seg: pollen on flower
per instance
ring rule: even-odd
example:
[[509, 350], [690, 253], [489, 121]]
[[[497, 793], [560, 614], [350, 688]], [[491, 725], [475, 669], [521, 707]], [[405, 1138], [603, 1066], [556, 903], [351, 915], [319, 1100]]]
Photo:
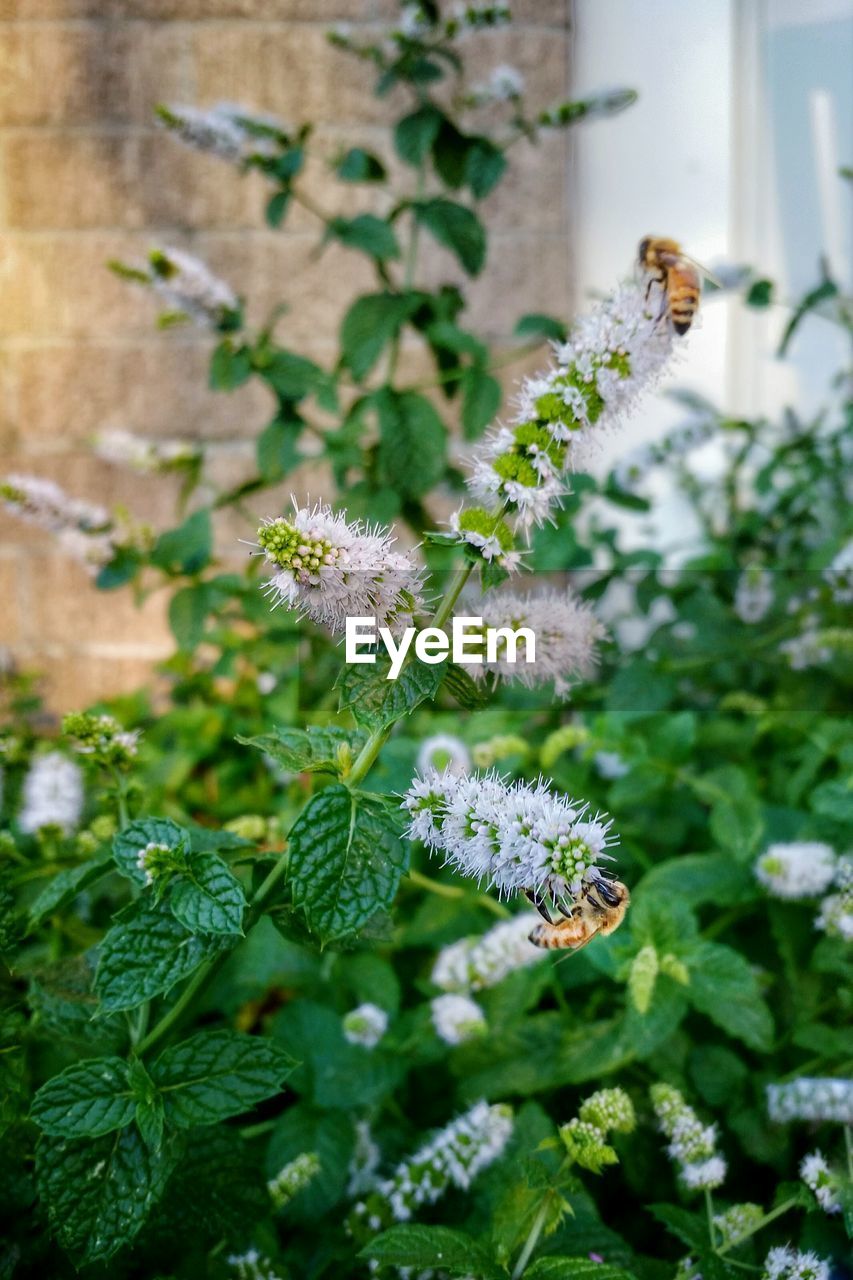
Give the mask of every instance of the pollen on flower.
[[326, 505], [299, 508], [295, 503], [291, 515], [269, 520], [258, 529], [258, 545], [267, 563], [275, 570], [265, 589], [275, 605], [281, 603], [299, 610], [333, 632], [343, 632], [348, 616], [375, 615], [379, 626], [387, 626], [395, 632], [409, 627], [421, 606], [422, 571], [408, 554], [393, 551], [394, 538], [384, 529], [349, 521]]
[[486, 880], [504, 894], [526, 890], [549, 894], [557, 901], [576, 900], [584, 887], [603, 879], [600, 860], [613, 858], [606, 850], [613, 842], [605, 815], [588, 816], [588, 806], [551, 792], [545, 782], [507, 784], [495, 773], [456, 778], [446, 772], [415, 778], [401, 805], [409, 814], [408, 838], [421, 840], [464, 875]]

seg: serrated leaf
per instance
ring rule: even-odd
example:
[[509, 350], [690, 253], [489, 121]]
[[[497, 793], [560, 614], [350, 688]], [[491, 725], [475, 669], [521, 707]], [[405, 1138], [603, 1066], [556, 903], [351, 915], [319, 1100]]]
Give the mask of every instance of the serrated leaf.
[[147, 882], [145, 871], [139, 864], [140, 854], [147, 845], [152, 843], [176, 850], [179, 855], [189, 850], [189, 840], [186, 831], [171, 819], [154, 817], [135, 821], [115, 836], [113, 844], [113, 856], [120, 872], [135, 883], [143, 887]]
[[648, 1205], [649, 1212], [666, 1227], [669, 1232], [690, 1248], [696, 1250], [705, 1250], [709, 1244], [707, 1223], [701, 1217], [678, 1206], [662, 1204]]
[[400, 838], [398, 821], [382, 800], [365, 794], [355, 794], [343, 785], [332, 785], [313, 797], [291, 830], [289, 872], [294, 905], [303, 909], [311, 930], [325, 942], [350, 934], [366, 923], [377, 910], [391, 904], [408, 863], [408, 842]]
[[337, 772], [340, 751], [345, 750], [353, 758], [363, 742], [362, 736], [335, 726], [310, 726], [306, 729], [277, 727], [271, 733], [249, 738], [237, 736], [237, 741], [261, 750], [285, 770], [297, 772]]
[[131, 1009], [158, 995], [164, 994], [195, 970], [204, 959], [221, 949], [221, 940], [189, 932], [165, 906], [146, 905], [112, 927], [103, 940], [95, 980], [95, 988], [100, 998], [101, 1009], [106, 1012]]
[[135, 1238], [164, 1189], [175, 1160], [173, 1153], [164, 1150], [158, 1153], [150, 1151], [135, 1128], [128, 1127], [97, 1139], [71, 1139], [42, 1135], [36, 1150], [36, 1170], [39, 1193], [54, 1232], [65, 1249], [82, 1265], [106, 1261]]
[[177, 919], [195, 934], [241, 935], [243, 911], [247, 904], [242, 885], [222, 860], [215, 853], [196, 853], [190, 855], [187, 872], [175, 876], [172, 881], [167, 900], [170, 909]]
[[80, 892], [112, 870], [113, 862], [109, 854], [103, 853], [90, 862], [58, 873], [39, 894], [29, 907], [29, 920], [32, 925], [37, 925], [47, 916], [59, 910], [75, 899]]
[[135, 1105], [128, 1078], [127, 1062], [117, 1057], [105, 1057], [85, 1060], [70, 1066], [47, 1082], [36, 1092], [31, 1111], [31, 1118], [45, 1133], [62, 1137], [98, 1137], [125, 1126], [133, 1119]]
[[193, 1130], [188, 1134], [185, 1148], [151, 1224], [158, 1238], [166, 1237], [182, 1248], [185, 1244], [187, 1223], [192, 1222], [194, 1242], [208, 1240], [212, 1245], [224, 1238], [238, 1246], [245, 1238], [246, 1224], [260, 1221], [269, 1210], [269, 1200], [257, 1151], [244, 1141], [234, 1127], [212, 1126]]
[[722, 853], [713, 854], [687, 854], [656, 864], [642, 879], [636, 889], [637, 896], [653, 893], [663, 899], [672, 894], [694, 907], [711, 901], [719, 906], [748, 901], [757, 896], [754, 876], [748, 868]]
[[478, 274], [484, 265], [486, 256], [486, 234], [480, 221], [471, 210], [455, 202], [441, 197], [425, 201], [414, 202], [412, 208], [417, 221], [428, 230], [439, 243], [452, 251], [468, 274], [474, 276]]
[[390, 662], [385, 656], [378, 656], [375, 664], [351, 664], [343, 668], [337, 683], [340, 694], [340, 709], [349, 709], [360, 726], [369, 730], [384, 728], [413, 711], [421, 702], [434, 697], [444, 678], [446, 664], [427, 664], [414, 660], [407, 663], [396, 680], [387, 679]]
[[380, 437], [377, 459], [380, 480], [407, 497], [420, 497], [433, 487], [444, 473], [446, 462], [447, 433], [440, 417], [430, 401], [414, 391], [399, 392], [384, 386], [372, 396], [379, 422]]
[[430, 1226], [412, 1223], [395, 1226], [377, 1236], [362, 1249], [358, 1256], [374, 1260], [382, 1266], [409, 1266], [417, 1268], [434, 1268], [452, 1275], [476, 1275], [486, 1278], [504, 1274], [475, 1239], [463, 1232], [439, 1226]]
[[588, 1257], [568, 1257], [553, 1256], [536, 1259], [524, 1272], [526, 1280], [633, 1280], [632, 1273], [621, 1268], [604, 1263], [594, 1261]]
[[466, 710], [473, 710], [481, 708], [487, 705], [489, 701], [488, 689], [483, 685], [477, 683], [461, 665], [453, 663], [447, 663], [443, 685], [444, 689], [451, 694], [457, 703]]
[[167, 1123], [183, 1128], [212, 1124], [248, 1110], [267, 1098], [277, 1094], [295, 1065], [293, 1059], [276, 1042], [264, 1037], [256, 1037], [229, 1030], [202, 1032], [164, 1052], [150, 1068], [151, 1078], [162, 1093]]
[[772, 1045], [774, 1030], [773, 1018], [760, 992], [757, 979], [748, 961], [738, 952], [725, 945], [701, 941], [685, 956], [690, 972], [690, 984], [686, 991], [693, 1005], [729, 1034], [757, 1051], [768, 1051]]

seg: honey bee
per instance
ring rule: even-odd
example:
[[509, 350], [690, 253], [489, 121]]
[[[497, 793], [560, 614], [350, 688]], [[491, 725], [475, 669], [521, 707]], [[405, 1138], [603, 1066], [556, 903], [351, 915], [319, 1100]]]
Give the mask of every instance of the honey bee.
[[630, 902], [629, 890], [621, 881], [600, 879], [585, 886], [578, 899], [568, 913], [560, 911], [560, 918], [555, 921], [548, 907], [541, 898], [531, 893], [527, 895], [543, 917], [543, 921], [535, 926], [529, 936], [530, 942], [542, 948], [579, 950], [590, 942], [597, 935], [607, 935], [615, 931], [623, 921]]
[[647, 236], [640, 241], [638, 252], [639, 266], [649, 278], [648, 294], [655, 283], [662, 293], [661, 308], [658, 319], [666, 315], [678, 335], [683, 336], [689, 329], [699, 306], [702, 269], [685, 255], [677, 241], [667, 238]]

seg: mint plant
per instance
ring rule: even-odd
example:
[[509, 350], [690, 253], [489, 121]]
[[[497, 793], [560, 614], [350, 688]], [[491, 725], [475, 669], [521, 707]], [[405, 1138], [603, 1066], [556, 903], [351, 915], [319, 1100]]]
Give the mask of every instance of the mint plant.
[[[255, 475], [228, 490], [212, 485], [202, 444], [111, 435], [96, 446], [116, 463], [182, 476], [176, 527], [156, 532], [137, 516], [103, 511], [33, 477], [8, 476], [0, 490], [9, 510], [52, 531], [105, 590], [168, 588], [175, 645], [165, 708], [139, 695], [67, 716], [60, 735], [47, 735], [30, 680], [8, 680], [0, 886], [3, 1275], [225, 1277], [448, 1275], [537, 1280], [741, 1280], [826, 1280], [847, 1255], [853, 1225], [850, 796], [850, 415], [836, 393], [817, 423], [736, 421], [686, 396], [687, 423], [652, 449], [626, 453], [603, 480], [587, 474], [595, 444], [665, 377], [678, 344], [646, 279], [629, 279], [579, 318], [521, 317], [518, 354], [553, 341], [502, 416], [496, 359], [466, 324], [459, 284], [425, 287], [419, 268], [429, 242], [445, 246], [469, 277], [487, 268], [487, 239], [478, 204], [502, 179], [516, 147], [631, 105], [629, 89], [531, 109], [520, 74], [498, 65], [482, 85], [465, 80], [465, 40], [510, 19], [504, 4], [472, 3], [449, 10], [403, 3], [399, 23], [364, 44], [344, 30], [330, 38], [407, 104], [391, 129], [398, 170], [360, 146], [334, 158], [343, 209], [352, 182], [390, 193], [384, 216], [319, 208], [302, 181], [312, 133], [232, 107], [162, 106], [159, 119], [172, 138], [268, 180], [267, 222], [278, 227], [298, 203], [316, 217], [321, 247], [333, 240], [372, 262], [376, 286], [342, 316], [339, 357], [327, 368], [282, 344], [276, 319], [252, 331], [239, 290], [172, 245], [114, 269], [165, 305], [164, 324], [195, 323], [211, 333], [211, 384], [224, 392], [257, 378], [273, 391], [276, 413], [257, 438]], [[479, 667], [417, 657], [346, 664], [339, 640], [349, 618], [365, 613], [397, 638], [476, 613], [485, 628], [528, 627], [538, 639], [536, 664], [518, 667], [503, 647]], [[541, 911], [569, 914], [619, 876], [632, 895], [623, 923], [576, 951], [547, 952], [529, 941]], [[629, 549], [627, 518], [655, 514], [645, 483], [657, 469], [690, 513], [675, 568], [658, 542]], [[296, 468], [309, 439], [335, 490], [280, 511], [269, 492]], [[792, 314], [785, 350], [805, 322], [850, 323], [850, 303], [826, 280]], [[216, 563], [213, 526], [224, 510], [245, 521], [246, 573]], [[434, 366], [428, 385], [404, 380], [400, 352], [414, 337]], [[770, 305], [771, 282], [748, 279], [746, 305]], [[523, 570], [553, 571], [547, 591], [526, 590]], [[714, 472], [699, 473], [696, 455], [720, 445]]]

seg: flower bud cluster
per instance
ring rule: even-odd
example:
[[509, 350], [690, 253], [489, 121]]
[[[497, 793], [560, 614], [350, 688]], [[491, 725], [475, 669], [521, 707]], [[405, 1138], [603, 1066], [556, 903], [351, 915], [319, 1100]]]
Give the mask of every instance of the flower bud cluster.
[[832, 883], [837, 869], [837, 857], [831, 846], [818, 842], [773, 843], [760, 856], [755, 865], [755, 875], [764, 888], [774, 897], [790, 900], [815, 897], [824, 892]]
[[786, 1123], [796, 1120], [815, 1122], [835, 1122], [848, 1125], [853, 1124], [853, 1080], [837, 1078], [818, 1078], [802, 1077], [783, 1084], [772, 1084], [767, 1086], [767, 1101], [769, 1117], [777, 1123]]
[[438, 1037], [447, 1044], [454, 1046], [487, 1033], [487, 1023], [483, 1011], [477, 1003], [465, 994], [448, 993], [432, 999], [430, 1006], [432, 1023]]
[[114, 271], [122, 277], [152, 287], [162, 298], [173, 315], [190, 320], [201, 328], [222, 332], [237, 329], [241, 321], [240, 303], [230, 286], [214, 275], [202, 260], [180, 249], [158, 247], [149, 252], [147, 263], [143, 265], [128, 265], [117, 261], [111, 264]]
[[537, 118], [537, 124], [543, 128], [562, 128], [579, 122], [607, 118], [617, 114], [631, 106], [637, 99], [637, 92], [631, 89], [617, 88], [618, 89], [600, 91], [583, 99], [565, 101], [540, 112]]
[[346, 1014], [343, 1019], [343, 1035], [350, 1044], [357, 1045], [369, 1050], [374, 1048], [386, 1033], [389, 1021], [387, 1012], [375, 1004], [365, 1002]]
[[267, 1188], [275, 1209], [281, 1210], [300, 1192], [305, 1189], [321, 1170], [319, 1156], [314, 1152], [307, 1152], [301, 1154], [286, 1164], [273, 1179], [267, 1182]]
[[767, 570], [757, 566], [751, 566], [741, 575], [736, 588], [734, 602], [734, 611], [745, 624], [754, 624], [760, 622], [768, 613], [774, 603], [774, 588], [772, 574]]
[[57, 828], [67, 836], [79, 825], [84, 801], [83, 780], [79, 766], [60, 752], [53, 751], [35, 757], [24, 780], [22, 794], [22, 805], [18, 818], [18, 825], [24, 833], [34, 834], [47, 828]]
[[502, 1154], [512, 1132], [513, 1114], [508, 1105], [479, 1102], [437, 1133], [414, 1154], [400, 1163], [391, 1177], [379, 1181], [375, 1190], [364, 1200], [356, 1204], [350, 1220], [351, 1230], [358, 1240], [366, 1239], [394, 1222], [408, 1221], [420, 1207], [435, 1203], [451, 1186], [466, 1191], [478, 1174]]
[[75, 740], [75, 748], [79, 754], [87, 756], [95, 763], [114, 767], [127, 768], [135, 759], [138, 753], [140, 730], [126, 731], [113, 716], [106, 714], [97, 714], [85, 712], [73, 712], [63, 718], [63, 733]]
[[636, 1125], [635, 1112], [630, 1098], [624, 1090], [617, 1088], [599, 1090], [582, 1104], [578, 1116], [560, 1128], [559, 1133], [571, 1160], [581, 1167], [598, 1174], [607, 1166], [618, 1163], [618, 1156], [607, 1140], [610, 1132], [631, 1133]]
[[800, 1177], [814, 1194], [821, 1208], [828, 1214], [834, 1214], [841, 1211], [841, 1201], [839, 1197], [840, 1180], [837, 1174], [833, 1172], [819, 1148], [802, 1159], [800, 1167]]
[[265, 589], [274, 603], [298, 609], [333, 632], [343, 632], [348, 616], [376, 616], [378, 625], [397, 631], [413, 625], [414, 615], [421, 606], [422, 573], [408, 554], [392, 551], [394, 540], [385, 529], [368, 527], [359, 522], [348, 522], [343, 514], [335, 514], [327, 504], [301, 508], [294, 504], [292, 515], [269, 520], [258, 529], [258, 544], [266, 561], [276, 569]]
[[99, 434], [94, 441], [94, 450], [97, 456], [114, 465], [125, 466], [142, 473], [172, 471], [191, 466], [197, 462], [201, 455], [200, 447], [193, 442], [174, 440], [154, 440], [119, 429], [113, 429]]
[[472, 757], [474, 765], [479, 769], [488, 770], [498, 763], [516, 755], [524, 759], [530, 754], [530, 745], [526, 739], [517, 734], [498, 734], [491, 738], [475, 743], [472, 748]]
[[274, 1266], [270, 1259], [260, 1253], [257, 1248], [252, 1247], [241, 1254], [235, 1254], [227, 1255], [226, 1262], [233, 1272], [236, 1280], [284, 1280], [283, 1276], [275, 1270]]
[[748, 1202], [734, 1205], [713, 1217], [713, 1224], [720, 1237], [720, 1243], [724, 1246], [732, 1246], [754, 1234], [762, 1224], [764, 1216], [762, 1208], [756, 1204]]
[[222, 102], [206, 110], [180, 104], [161, 105], [157, 109], [158, 123], [178, 141], [194, 150], [214, 155], [233, 164], [244, 165], [255, 156], [268, 157], [273, 150], [273, 141], [286, 141], [286, 133], [281, 122], [269, 117], [255, 117], [239, 106]]
[[494, 103], [517, 102], [525, 92], [525, 78], [518, 68], [504, 63], [492, 68], [488, 80], [484, 83], [474, 86], [467, 100], [469, 105], [480, 106]]
[[533, 913], [524, 912], [506, 921], [501, 921], [481, 936], [464, 938], [443, 948], [437, 955], [430, 978], [434, 985], [447, 992], [465, 993], [490, 988], [515, 971], [541, 961], [544, 957], [544, 952], [529, 941], [529, 933], [540, 918]]
[[505, 592], [492, 593], [477, 605], [477, 613], [482, 616], [484, 628], [516, 630], [527, 627], [535, 637], [535, 661], [522, 663], [509, 660], [511, 655], [506, 646], [498, 648], [496, 660], [472, 666], [471, 671], [474, 678], [482, 680], [491, 677], [497, 681], [517, 681], [529, 688], [552, 682], [558, 696], [566, 695], [575, 681], [593, 674], [596, 663], [596, 645], [607, 634], [590, 607], [567, 590], [522, 595]]
[[360, 1196], [373, 1189], [378, 1181], [377, 1172], [381, 1159], [381, 1152], [372, 1135], [369, 1122], [365, 1120], [358, 1120], [355, 1124], [355, 1142], [349, 1168], [349, 1177], [347, 1191], [348, 1196], [353, 1197]]
[[686, 1103], [678, 1090], [666, 1083], [657, 1083], [650, 1088], [650, 1096], [660, 1129], [670, 1141], [666, 1152], [677, 1165], [680, 1179], [688, 1189], [713, 1189], [721, 1185], [725, 1178], [727, 1169], [726, 1162], [717, 1152], [717, 1134], [715, 1125], [704, 1126], [696, 1114]]
[[837, 891], [827, 895], [821, 902], [819, 912], [815, 920], [815, 927], [832, 937], [836, 937], [846, 942], [853, 941], [853, 855], [844, 855], [838, 859], [834, 881]]
[[183, 845], [171, 846], [155, 842], [149, 842], [140, 850], [136, 860], [136, 865], [143, 874], [147, 885], [151, 885], [164, 880], [174, 873], [186, 870], [186, 859]]
[[598, 861], [613, 858], [605, 851], [613, 841], [604, 815], [589, 816], [588, 807], [551, 792], [545, 782], [508, 784], [496, 773], [457, 778], [445, 771], [415, 778], [401, 805], [409, 814], [408, 838], [423, 841], [432, 852], [445, 854], [445, 860], [466, 876], [486, 880], [504, 894], [525, 890], [545, 892], [557, 900], [575, 900], [584, 888], [605, 878]]
[[624, 284], [589, 315], [579, 321], [566, 343], [557, 348], [555, 366], [523, 383], [514, 424], [496, 430], [474, 454], [468, 486], [475, 500], [492, 509], [511, 512], [517, 525], [524, 530], [547, 520], [566, 488], [567, 473], [583, 464], [591, 443], [629, 411], [641, 393], [655, 382], [674, 352], [671, 326], [659, 322], [649, 309], [642, 284]]

